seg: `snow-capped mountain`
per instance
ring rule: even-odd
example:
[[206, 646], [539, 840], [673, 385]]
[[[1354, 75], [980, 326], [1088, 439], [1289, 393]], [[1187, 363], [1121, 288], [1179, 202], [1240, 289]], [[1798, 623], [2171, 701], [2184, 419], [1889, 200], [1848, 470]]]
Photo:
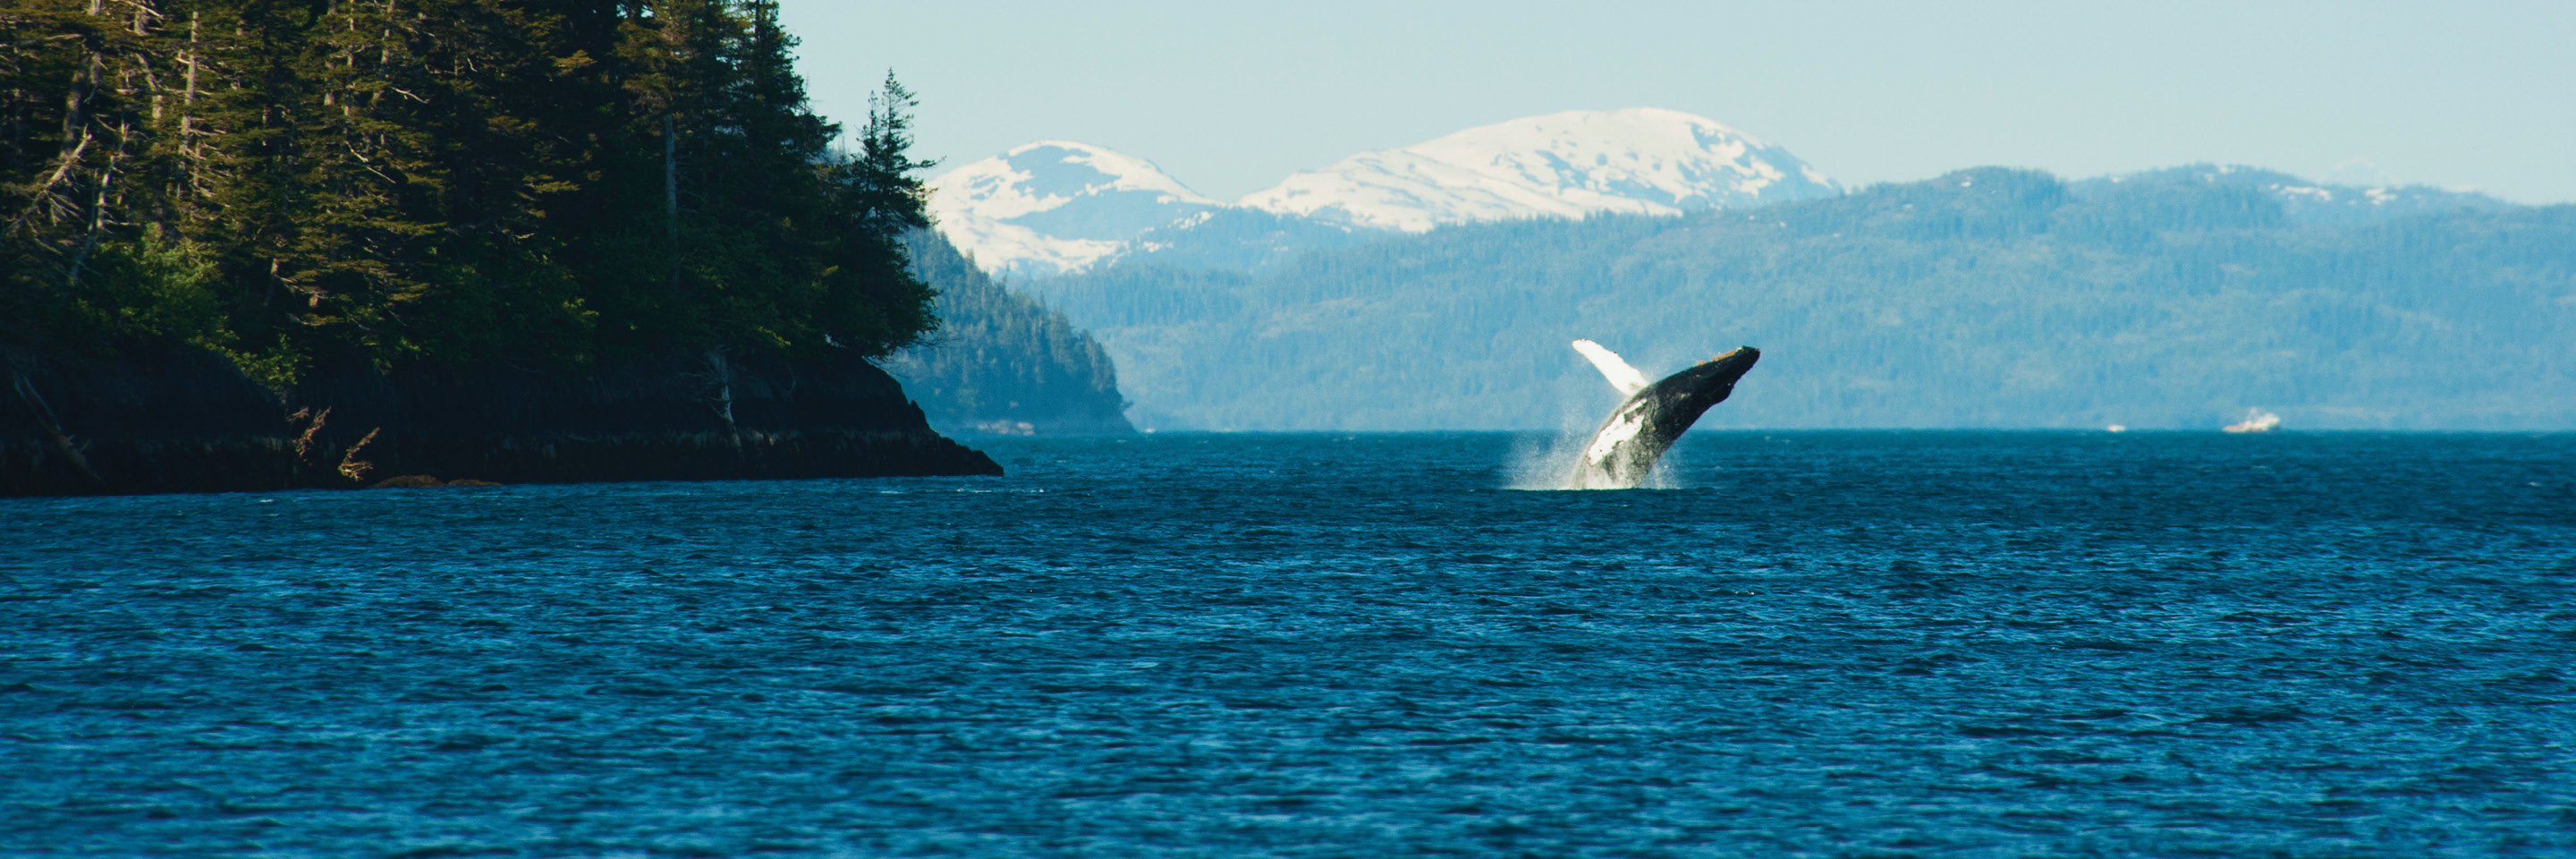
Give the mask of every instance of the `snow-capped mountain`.
[[930, 180], [929, 211], [942, 234], [989, 272], [1041, 276], [1075, 271], [1127, 250], [1132, 240], [1146, 231], [1225, 204], [1192, 191], [1145, 160], [1108, 149], [1069, 141], [1040, 141], [1019, 146], [1002, 155], [969, 163]]
[[1293, 175], [1276, 186], [1245, 197], [1239, 205], [1360, 226], [1419, 232], [1444, 224], [1536, 217], [1577, 217], [1599, 212], [1666, 214], [1717, 207], [1739, 207], [1840, 195], [1840, 185], [1782, 149], [1703, 117], [1659, 108], [1611, 111], [1569, 111], [1473, 128], [1412, 146], [1355, 155], [1325, 169]]
[[1074, 272], [1125, 255], [1159, 255], [1171, 260], [1274, 264], [1310, 247], [1343, 244], [1379, 230], [1424, 231], [1443, 224], [1544, 217], [1578, 217], [1600, 212], [1663, 214], [1839, 195], [1840, 186], [1785, 151], [1702, 117], [1667, 109], [1561, 112], [1471, 129], [1401, 149], [1361, 153], [1323, 170], [1297, 174], [1232, 206], [1197, 194], [1144, 159], [1073, 141], [1040, 141], [957, 168], [930, 181], [930, 211], [943, 234], [987, 271], [1033, 277]]

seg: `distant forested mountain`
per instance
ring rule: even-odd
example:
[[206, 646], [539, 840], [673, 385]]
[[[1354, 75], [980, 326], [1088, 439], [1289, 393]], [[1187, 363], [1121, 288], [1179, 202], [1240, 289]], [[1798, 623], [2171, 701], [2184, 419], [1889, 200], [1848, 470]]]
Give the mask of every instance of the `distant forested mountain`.
[[2287, 428], [2576, 428], [2576, 207], [2512, 207], [2478, 195], [2315, 185], [2261, 171], [2198, 167], [2069, 184], [2042, 173], [1990, 167], [1755, 210], [1468, 225], [1311, 251], [1264, 269], [1177, 265], [1142, 256], [1097, 271], [1032, 282], [1029, 288], [1100, 337], [1118, 362], [1138, 423], [1149, 428], [1288, 429], [1541, 428], [1593, 421], [1616, 396], [1568, 347], [1573, 337], [1597, 338], [1652, 374], [1750, 343], [1765, 357], [1708, 426], [2217, 427], [2256, 407], [2281, 413]]
[[2273, 198], [2281, 205], [2284, 217], [2291, 223], [2303, 225], [2357, 225], [2416, 215], [2474, 211], [2503, 211], [2512, 205], [2477, 192], [2418, 186], [2372, 187], [2315, 183], [2289, 174], [2238, 165], [2217, 165], [2205, 163], [2067, 182], [2069, 190], [2078, 195], [2119, 192], [2145, 186], [2195, 185], [2223, 187]]
[[994, 280], [933, 230], [916, 230], [906, 236], [916, 274], [940, 293], [934, 306], [942, 325], [929, 341], [909, 347], [884, 362], [939, 430], [950, 433], [1011, 434], [1122, 433], [1134, 431], [1124, 416], [1114, 367], [1100, 344], [1047, 306]]

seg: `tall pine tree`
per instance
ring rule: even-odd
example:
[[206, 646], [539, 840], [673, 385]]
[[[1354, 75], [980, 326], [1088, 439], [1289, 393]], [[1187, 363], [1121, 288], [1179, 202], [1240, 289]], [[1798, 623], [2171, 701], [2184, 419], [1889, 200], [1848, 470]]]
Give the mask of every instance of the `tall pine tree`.
[[929, 290], [909, 275], [897, 233], [923, 220], [906, 130], [911, 97], [890, 79], [853, 153], [832, 148], [841, 128], [811, 111], [774, 0], [21, 0], [0, 11], [0, 171], [1, 351], [27, 356], [158, 346], [217, 349], [274, 384], [317, 364], [503, 364], [564, 369], [603, 357], [816, 349], [880, 356], [930, 329]]

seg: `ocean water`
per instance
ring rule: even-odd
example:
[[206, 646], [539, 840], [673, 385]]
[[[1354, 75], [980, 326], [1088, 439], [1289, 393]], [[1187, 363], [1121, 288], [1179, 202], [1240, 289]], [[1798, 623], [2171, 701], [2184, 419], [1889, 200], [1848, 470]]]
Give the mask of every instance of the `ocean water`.
[[1685, 440], [1663, 489], [1572, 493], [1506, 489], [1544, 439], [1495, 434], [1184, 436], [984, 442], [1010, 477], [509, 487], [427, 491], [0, 500], [0, 855], [1462, 857], [2576, 856], [2576, 435], [1700, 432]]

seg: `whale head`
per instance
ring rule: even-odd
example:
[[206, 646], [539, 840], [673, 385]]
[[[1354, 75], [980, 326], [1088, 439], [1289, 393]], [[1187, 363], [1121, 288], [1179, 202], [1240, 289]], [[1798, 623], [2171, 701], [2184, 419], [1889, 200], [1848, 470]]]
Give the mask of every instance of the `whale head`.
[[1667, 428], [1671, 437], [1678, 437], [1709, 408], [1726, 399], [1735, 385], [1760, 359], [1760, 351], [1748, 345], [1712, 358], [1658, 381], [1639, 393], [1638, 397], [1653, 396], [1659, 398], [1659, 423]]

